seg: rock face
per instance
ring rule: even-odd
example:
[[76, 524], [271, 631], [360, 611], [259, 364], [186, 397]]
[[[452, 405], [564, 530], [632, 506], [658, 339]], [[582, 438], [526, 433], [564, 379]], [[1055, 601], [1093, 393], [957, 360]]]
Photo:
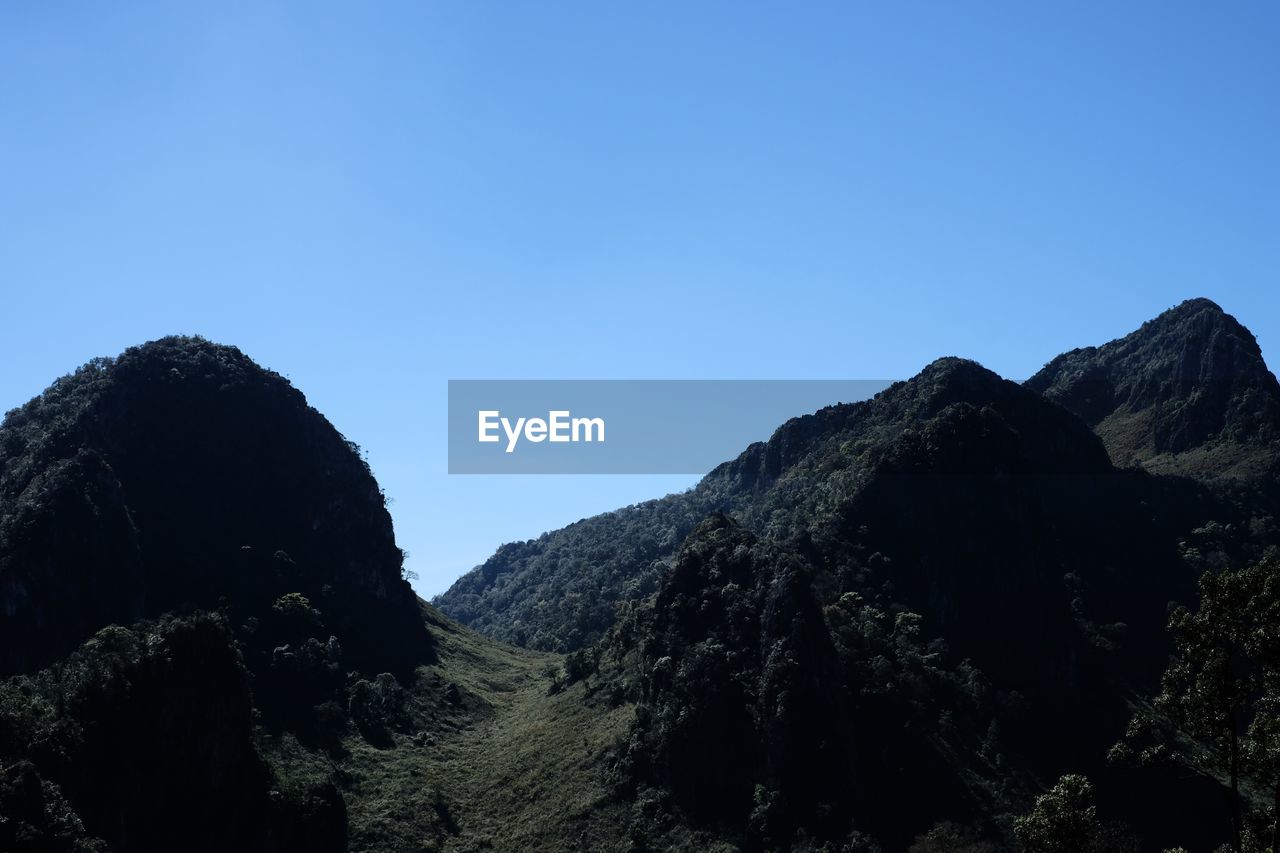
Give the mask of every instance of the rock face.
[[1257, 481], [1274, 473], [1280, 449], [1280, 384], [1267, 368], [1253, 334], [1209, 299], [1193, 299], [1176, 306], [1123, 338], [1098, 347], [1081, 348], [1056, 357], [1025, 384], [1079, 416], [1100, 434], [1114, 462], [1123, 466], [1139, 465], [1154, 472]]
[[165, 338], [85, 366], [7, 416], [0, 430], [0, 644], [0, 674], [32, 670], [70, 651], [101, 627], [175, 611], [228, 605], [241, 615], [267, 608], [279, 595], [300, 591], [324, 611], [330, 628], [342, 637], [352, 666], [401, 671], [430, 656], [430, 642], [411, 589], [401, 576], [401, 557], [379, 487], [356, 450], [283, 378], [259, 367], [236, 349], [195, 338]]

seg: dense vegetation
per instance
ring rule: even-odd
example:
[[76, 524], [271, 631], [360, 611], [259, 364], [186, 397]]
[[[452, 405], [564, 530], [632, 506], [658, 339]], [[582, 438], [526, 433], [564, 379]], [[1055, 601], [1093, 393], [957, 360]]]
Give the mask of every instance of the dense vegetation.
[[234, 349], [191, 338], [167, 338], [85, 366], [9, 416], [0, 428], [0, 694], [0, 848], [28, 851], [291, 850], [814, 850], [994, 853], [1005, 851], [1273, 850], [1280, 805], [1280, 578], [1273, 469], [1280, 396], [1251, 335], [1212, 304], [1199, 299], [1176, 308], [1119, 342], [1057, 358], [1033, 382], [1018, 386], [964, 359], [941, 359], [871, 400], [798, 417], [687, 492], [601, 516], [502, 550], [440, 599], [455, 617], [524, 649], [472, 632], [411, 595], [381, 493], [359, 454], [296, 390]]
[[[531, 542], [507, 546], [438, 601], [446, 610], [496, 636], [541, 647], [585, 650], [569, 657], [574, 671], [590, 660], [619, 693], [637, 700], [640, 719], [623, 763], [641, 802], [651, 788], [678, 813], [748, 845], [871, 830], [896, 845], [913, 832], [926, 839], [932, 819], [971, 822], [957, 830], [982, 842], [1014, 844], [1013, 815], [1030, 808], [1041, 781], [1077, 770], [1091, 774], [1090, 794], [1103, 810], [1120, 811], [1148, 841], [1204, 845], [1223, 832], [1219, 805], [1203, 806], [1206, 788], [1107, 765], [1105, 747], [1123, 731], [1133, 705], [1157, 690], [1170, 646], [1164, 627], [1168, 602], [1191, 603], [1208, 553], [1219, 572], [1255, 561], [1276, 543], [1273, 482], [1258, 474], [1274, 462], [1280, 395], [1251, 335], [1212, 303], [1194, 299], [1119, 342], [1090, 352], [1086, 377], [1108, 376], [1108, 404], [1123, 410], [1125, 430], [1097, 429], [1104, 416], [1083, 420], [1055, 404], [1098, 399], [1097, 385], [1073, 383], [1080, 353], [1056, 359], [1036, 380], [1021, 388], [963, 360], [943, 359], [865, 403], [832, 407], [790, 422], [686, 493], [584, 521]], [[852, 774], [834, 785], [850, 797], [830, 809], [853, 821], [836, 827], [765, 804], [790, 802], [767, 758], [770, 724], [762, 705], [768, 649], [791, 642], [759, 628], [767, 588], [788, 558], [801, 561], [806, 593], [824, 613], [826, 642], [847, 652], [837, 671], [813, 659], [820, 644], [804, 644], [832, 706], [848, 702], [839, 736], [822, 737], [819, 753], [844, 755], [860, 738], [859, 718], [875, 709], [863, 683], [868, 665], [839, 645], [842, 604], [909, 616], [921, 636], [946, 638], [920, 658], [970, 669], [990, 691], [971, 701], [973, 714], [949, 714], [951, 773], [932, 768], [920, 745], [942, 741], [919, 720], [902, 740], [891, 736], [894, 720], [912, 718], [902, 707], [868, 723], [869, 737], [905, 768], [903, 788], [894, 789], [892, 768], [866, 764], [864, 751], [838, 763]], [[768, 547], [784, 549], [749, 569], [717, 568], [696, 610], [701, 620], [672, 634], [688, 554], [672, 543], [699, 515], [724, 510]], [[923, 690], [908, 676], [886, 692], [915, 692], [937, 718], [946, 695], [966, 707], [936, 681]], [[886, 802], [858, 805], [856, 781], [873, 777]], [[1160, 427], [1137, 454], [1128, 443], [1143, 424]], [[576, 588], [581, 604], [565, 623], [563, 584]], [[924, 779], [964, 780], [913, 799]], [[999, 754], [1001, 768], [983, 781], [983, 754]], [[717, 765], [692, 744], [744, 762]], [[701, 756], [674, 770], [662, 756]], [[1099, 837], [1117, 845], [1124, 833], [1108, 827]], [[760, 814], [787, 815], [767, 829]], [[818, 762], [805, 775], [831, 779]], [[707, 685], [740, 685], [729, 696]], [[981, 747], [993, 731], [1001, 745]], [[683, 784], [698, 795], [681, 801]]]
[[328, 785], [271, 797], [272, 777], [254, 745], [249, 680], [226, 623], [215, 616], [196, 615], [128, 628], [108, 626], [56, 666], [31, 677], [18, 677], [0, 687], [0, 755], [8, 765], [0, 781], [0, 801], [7, 819], [0, 828], [0, 845], [5, 849], [106, 850], [109, 842], [124, 849], [287, 850], [340, 850], [347, 816], [340, 795]]
[[[1161, 538], [1167, 551], [1186, 530], [1224, 513], [1201, 505], [1217, 496], [1245, 506], [1238, 518], [1270, 517], [1277, 507], [1273, 464], [1280, 456], [1280, 391], [1250, 332], [1208, 300], [1193, 300], [1171, 310], [1118, 342], [1057, 357], [1024, 386], [1078, 413], [1085, 425], [1056, 406], [1032, 406], [1022, 390], [967, 361], [942, 358], [909, 382], [899, 383], [868, 402], [835, 406], [786, 422], [775, 434], [714, 471], [690, 491], [587, 519], [532, 540], [504, 545], [482, 565], [462, 577], [434, 602], [451, 616], [494, 637], [537, 649], [568, 651], [596, 642], [613, 622], [616, 603], [647, 597], [689, 531], [711, 511], [729, 512], [755, 532], [780, 540], [819, 526], [866, 486], [890, 454], [910, 455], [902, 440], [954, 403], [996, 410], [1013, 442], [1034, 437], [1041, 455], [1058, 460], [1060, 471], [1100, 471], [1108, 453], [1120, 468], [1139, 465], [1156, 473], [1189, 475], [1215, 484], [1215, 494], [1175, 494], [1181, 487], [1172, 481], [1121, 485], [1131, 496], [1106, 502], [1130, 512], [1149, 497], [1179, 533]], [[1105, 448], [1079, 436], [1093, 425]]]
[[401, 576], [402, 559], [380, 491], [366, 464], [350, 444], [281, 377], [257, 366], [236, 349], [193, 338], [167, 338], [85, 366], [7, 416], [0, 431], [0, 570], [3, 600], [15, 604], [0, 625], [0, 672], [28, 671], [70, 651], [102, 625], [138, 619], [185, 607], [215, 607], [225, 601], [245, 617], [255, 615], [287, 592], [303, 592], [323, 609], [335, 630], [347, 637], [346, 656], [369, 666], [406, 672], [429, 653], [414, 594]]
[[[638, 722], [621, 765], [644, 797], [645, 786], [663, 791], [678, 814], [713, 827], [746, 848], [769, 849], [807, 843], [870, 844], [865, 835], [894, 850], [955, 820], [975, 843], [1013, 844], [1015, 816], [1031, 808], [1041, 780], [1078, 770], [1093, 775], [1098, 798], [1151, 842], [1208, 844], [1223, 828], [1206, 821], [1202, 788], [1172, 785], [1161, 776], [1107, 766], [1106, 746], [1124, 729], [1132, 700], [1155, 689], [1167, 658], [1166, 602], [1194, 600], [1192, 551], [1223, 566], [1266, 549], [1271, 523], [1257, 514], [1239, 522], [1246, 508], [1197, 484], [1112, 468], [1095, 436], [1056, 406], [971, 364], [948, 359], [862, 408], [865, 433], [906, 411], [914, 423], [865, 448], [855, 485], [834, 508], [813, 507], [798, 530], [774, 507], [768, 537], [759, 540], [723, 518], [690, 536], [653, 599], [628, 608], [596, 657], [639, 704]], [[831, 470], [821, 456], [833, 445], [815, 441], [793, 471]], [[1116, 844], [1131, 831], [1099, 824], [1098, 836]], [[769, 485], [766, 500], [795, 487], [786, 476]], [[770, 703], [775, 695], [786, 696], [785, 715]], [[791, 761], [793, 776], [778, 772]]]
[[482, 565], [462, 578], [434, 603], [456, 620], [496, 638], [533, 649], [568, 652], [599, 640], [613, 622], [618, 601], [637, 601], [653, 593], [670, 559], [689, 532], [719, 504], [703, 489], [646, 502], [583, 520], [534, 540], [504, 545]]
[[253, 738], [254, 727], [333, 749], [350, 728], [374, 740], [401, 721], [388, 701], [435, 653], [416, 598], [401, 575], [401, 561], [381, 493], [360, 454], [282, 378], [260, 368], [236, 350], [193, 338], [170, 338], [90, 363], [6, 417], [0, 439], [0, 675], [18, 675], [0, 690], [0, 788], [16, 814], [0, 830], [30, 849], [92, 849], [99, 842], [127, 849], [345, 849], [345, 805], [329, 779], [292, 788], [274, 777]]
[[1016, 712], [1016, 697], [994, 691], [985, 676], [966, 662], [952, 663], [943, 641], [925, 642], [919, 615], [894, 604], [870, 567], [859, 567], [867, 597], [851, 592], [823, 609], [812, 587], [815, 568], [804, 554], [764, 542], [719, 514], [700, 525], [683, 547], [668, 582], [651, 602], [628, 611], [602, 649], [602, 664], [595, 677], [614, 702], [628, 696], [639, 704], [635, 722], [616, 760], [620, 788], [634, 798], [668, 801], [675, 812], [712, 827], [748, 850], [834, 843], [871, 850], [874, 838], [903, 844], [935, 815], [977, 815], [979, 801], [1016, 809], [1025, 781], [1009, 781], [1019, 773], [1008, 766], [999, 771], [1000, 719]]

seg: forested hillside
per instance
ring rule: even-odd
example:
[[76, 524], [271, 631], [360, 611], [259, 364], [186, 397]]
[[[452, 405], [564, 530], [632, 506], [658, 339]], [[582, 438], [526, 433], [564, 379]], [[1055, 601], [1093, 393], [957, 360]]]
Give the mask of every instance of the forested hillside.
[[1013, 383], [966, 359], [942, 358], [870, 400], [797, 417], [686, 492], [585, 520], [530, 542], [507, 545], [439, 600], [454, 619], [412, 596], [381, 491], [360, 454], [292, 386], [234, 349], [196, 338], [166, 338], [84, 366], [5, 418], [0, 445], [0, 849], [17, 851], [796, 850], [933, 853], [1274, 849], [1280, 745], [1280, 571], [1273, 477], [1280, 396], [1251, 334], [1211, 302], [1180, 305], [1119, 342], [1058, 357], [1029, 384]]
[[[616, 604], [647, 596], [685, 535], [710, 511], [727, 512], [758, 534], [781, 541], [822, 525], [866, 484], [886, 454], [902, 452], [901, 438], [953, 404], [993, 408], [1019, 442], [1037, 442], [1040, 457], [1058, 461], [1063, 471], [1104, 472], [1107, 455], [1120, 469], [1139, 464], [1156, 473], [1186, 474], [1210, 485], [1218, 495], [1242, 489], [1266, 491], [1280, 450], [1280, 387], [1266, 367], [1252, 334], [1213, 303], [1199, 298], [1177, 306], [1118, 342], [1058, 356], [1024, 386], [1078, 415], [1083, 425], [1056, 406], [1031, 406], [1030, 395], [972, 363], [942, 358], [911, 381], [897, 384], [866, 402], [834, 406], [785, 422], [768, 441], [750, 446], [736, 459], [718, 467], [690, 491], [593, 517], [526, 542], [507, 544], [434, 601], [443, 611], [491, 636], [537, 649], [570, 651], [594, 641], [613, 623]], [[1166, 533], [1218, 512], [1196, 507], [1209, 493], [1173, 498]], [[1148, 479], [1142, 487], [1160, 494], [1187, 487]], [[1246, 503], [1273, 511], [1273, 495], [1255, 493]], [[1079, 440], [1092, 427], [1102, 443]], [[1173, 549], [1178, 537], [1165, 535], [1163, 548]]]

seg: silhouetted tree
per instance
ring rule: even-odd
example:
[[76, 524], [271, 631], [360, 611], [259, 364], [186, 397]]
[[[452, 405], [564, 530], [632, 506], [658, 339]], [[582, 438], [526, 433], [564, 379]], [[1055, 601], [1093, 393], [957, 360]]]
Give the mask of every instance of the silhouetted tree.
[[1271, 847], [1274, 851], [1280, 838], [1280, 563], [1267, 561], [1242, 570], [1206, 572], [1200, 579], [1200, 604], [1196, 612], [1180, 606], [1171, 615], [1169, 623], [1177, 655], [1164, 674], [1162, 691], [1155, 701], [1155, 713], [1136, 716], [1124, 740], [1112, 750], [1116, 759], [1135, 755], [1143, 764], [1171, 763], [1216, 781], [1227, 787], [1232, 824], [1231, 849], [1241, 851], [1246, 811], [1240, 785], [1245, 778], [1272, 794]]

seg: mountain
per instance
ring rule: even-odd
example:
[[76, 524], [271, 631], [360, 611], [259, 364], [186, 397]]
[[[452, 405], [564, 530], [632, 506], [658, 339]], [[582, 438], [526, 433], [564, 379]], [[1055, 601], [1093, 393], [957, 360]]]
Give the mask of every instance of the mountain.
[[[752, 445], [738, 458], [720, 466], [689, 491], [585, 519], [532, 540], [507, 544], [435, 599], [437, 606], [458, 620], [496, 638], [537, 649], [570, 651], [596, 641], [613, 622], [616, 604], [649, 596], [684, 537], [710, 512], [723, 511], [739, 517], [749, 528], [778, 536], [793, 535], [860, 487], [883, 440], [912, 427], [951, 399], [983, 405], [980, 375], [953, 375], [958, 360], [944, 359], [930, 366], [903, 391], [902, 382], [869, 401], [832, 407], [787, 422], [767, 441]], [[1106, 452], [1118, 467], [1140, 466], [1151, 473], [1184, 475], [1203, 482], [1228, 481], [1264, 487], [1273, 482], [1280, 453], [1280, 387], [1264, 362], [1253, 334], [1208, 299], [1194, 299], [1172, 309], [1126, 337], [1099, 348], [1078, 349], [1055, 358], [1024, 385], [1080, 418], [1101, 440]], [[933, 396], [915, 393], [945, 375], [948, 383]]]
[[[7, 417], [0, 430], [0, 684], [0, 849], [20, 851], [205, 851], [820, 850], [994, 853], [1020, 849], [1014, 818], [1060, 810], [1052, 797], [1087, 789], [1097, 805], [1081, 806], [1099, 850], [1213, 849], [1230, 828], [1218, 782], [1108, 763], [1108, 753], [1157, 691], [1172, 648], [1164, 626], [1172, 605], [1196, 603], [1198, 574], [1258, 562], [1280, 545], [1271, 492], [1239, 460], [1264, 458], [1264, 403], [1267, 373], [1235, 384], [1216, 409], [1202, 407], [1212, 392], [1170, 380], [1169, 351], [1203, 356], [1213, 309], [1191, 305], [1162, 316], [1141, 357], [1111, 369], [1113, 389], [1165, 383], [1183, 399], [1131, 423], [1224, 413], [1210, 438], [1150, 457], [1180, 469], [1118, 462], [1112, 433], [1055, 399], [1056, 382], [1015, 384], [966, 359], [943, 358], [871, 399], [794, 418], [684, 493], [582, 521], [537, 540], [507, 546], [438, 601], [460, 621], [412, 596], [380, 489], [357, 451], [289, 383], [232, 349], [197, 338], [165, 338], [86, 365]], [[1228, 352], [1253, 340], [1226, 323]], [[1090, 783], [1053, 786], [1063, 774], [1087, 774]]]
[[452, 618], [493, 638], [538, 650], [569, 652], [597, 642], [613, 623], [618, 602], [639, 600], [653, 593], [680, 543], [709, 512], [729, 508], [721, 495], [706, 482], [696, 489], [587, 518], [533, 540], [504, 544], [483, 564], [463, 576], [432, 602]]
[[[619, 767], [638, 802], [657, 795], [688, 822], [744, 847], [789, 846], [801, 835], [843, 844], [860, 831], [902, 846], [937, 822], [959, 819], [987, 838], [1009, 839], [1009, 815], [1026, 808], [1040, 781], [1072, 769], [1090, 773], [1103, 803], [1119, 808], [1147, 840], [1169, 845], [1212, 841], [1201, 805], [1207, 789], [1136, 778], [1106, 765], [1104, 748], [1122, 735], [1134, 705], [1155, 691], [1170, 650], [1164, 627], [1170, 603], [1195, 601], [1196, 554], [1237, 562], [1262, 555], [1276, 541], [1273, 503], [1255, 491], [1235, 489], [1245, 459], [1266, 459], [1265, 402], [1274, 378], [1248, 355], [1254, 338], [1215, 309], [1192, 302], [1143, 327], [1143, 353], [1115, 371], [1117, 387], [1165, 385], [1152, 399], [1185, 399], [1160, 409], [1168, 420], [1215, 417], [1202, 400], [1218, 399], [1219, 425], [1176, 452], [1180, 467], [1115, 465], [1114, 433], [1065, 406], [1037, 380], [1019, 386], [963, 359], [943, 358], [866, 402], [831, 407], [792, 420], [684, 493], [578, 522], [529, 542], [510, 544], [436, 600], [446, 612], [496, 637], [600, 660], [611, 690], [637, 703], [637, 719]], [[826, 824], [810, 811], [814, 796], [793, 794], [771, 755], [806, 755], [804, 777], [826, 779], [850, 798], [818, 800], [844, 820]], [[803, 686], [805, 723], [772, 717], [771, 654], [781, 647]], [[766, 617], [774, 609], [824, 614], [825, 630], [801, 642]], [[688, 571], [689, 554], [726, 533], [699, 527], [699, 519], [720, 513], [735, 530], [726, 554], [701, 555]], [[779, 564], [799, 565], [787, 603], [773, 597]], [[1174, 382], [1169, 352], [1209, 365]], [[1247, 376], [1232, 381], [1221, 352], [1238, 354]], [[799, 729], [798, 741], [771, 752], [776, 731]], [[820, 721], [819, 707], [846, 707], [834, 729]], [[909, 640], [894, 636], [899, 617], [914, 627]], [[925, 777], [939, 783], [923, 800], [915, 795]], [[1214, 530], [1228, 530], [1229, 545], [1207, 543]], [[741, 568], [740, 555], [753, 550], [769, 554]], [[843, 771], [833, 771], [818, 758], [835, 754]], [[739, 756], [741, 764], [712, 761], [711, 754]], [[885, 690], [868, 689], [867, 678], [887, 679]], [[939, 702], [954, 709], [940, 725]], [[841, 645], [845, 631], [865, 639]]]
[[361, 706], [346, 694], [368, 689], [384, 671], [389, 684], [436, 658], [417, 598], [401, 575], [401, 560], [381, 491], [355, 449], [281, 377], [259, 367], [237, 350], [196, 338], [166, 338], [84, 366], [5, 418], [0, 439], [0, 675], [15, 675], [0, 692], [0, 757], [6, 758], [0, 809], [25, 816], [6, 828], [34, 837], [49, 829], [77, 848], [298, 850], [311, 827], [329, 839], [318, 849], [345, 849], [345, 805], [328, 780], [282, 795], [255, 739], [255, 724], [323, 741]]
[[[1135, 697], [1154, 691], [1169, 652], [1163, 626], [1169, 601], [1194, 601], [1193, 574], [1178, 545], [1208, 521], [1242, 525], [1241, 509], [1192, 481], [1164, 479], [1112, 466], [1100, 439], [1078, 418], [1032, 391], [962, 359], [943, 359], [871, 400], [793, 420], [702, 483], [730, 494], [735, 511], [695, 528], [652, 596], [623, 614], [599, 652], [641, 707], [624, 766], [640, 792], [649, 784], [667, 792], [683, 815], [753, 850], [791, 846], [800, 835], [842, 844], [863, 831], [898, 850], [942, 820], [962, 820], [991, 837], [1007, 836], [1009, 815], [1027, 806], [1037, 782], [1074, 769], [1094, 776], [1103, 799], [1129, 796], [1135, 779], [1107, 768], [1102, 748], [1122, 735]], [[1143, 813], [1144, 800], [1130, 796], [1129, 816], [1147, 838], [1170, 842], [1199, 838], [1198, 823]], [[1163, 792], [1164, 808], [1194, 794]]]
[[1139, 465], [1152, 472], [1251, 481], [1274, 480], [1280, 455], [1280, 385], [1267, 367], [1253, 334], [1209, 299], [1191, 299], [1171, 309], [1124, 337], [1098, 347], [1081, 348], [1058, 356], [1026, 382], [1027, 386], [1075, 413], [1099, 434], [1117, 465]]
[[[145, 853], [242, 850], [257, 853], [432, 850], [615, 849], [627, 847], [639, 807], [614, 795], [609, 752], [630, 725], [635, 705], [586, 702], [582, 683], [566, 687], [561, 658], [507, 646], [462, 627], [415, 597], [401, 575], [401, 557], [382, 494], [360, 454], [289, 383], [229, 346], [175, 336], [130, 349], [116, 358], [94, 360], [6, 416], [0, 435], [0, 850], [22, 853]], [[648, 837], [672, 849], [709, 850], [714, 838], [676, 821]]]
[[404, 671], [431, 653], [414, 594], [401, 576], [402, 559], [381, 492], [358, 452], [280, 376], [260, 368], [236, 349], [193, 338], [166, 338], [84, 366], [6, 417], [0, 432], [0, 647], [0, 673], [26, 672], [70, 651], [104, 624], [129, 622], [183, 608], [253, 609], [291, 591], [304, 594], [324, 610], [335, 631], [351, 638], [345, 656], [369, 666]]

